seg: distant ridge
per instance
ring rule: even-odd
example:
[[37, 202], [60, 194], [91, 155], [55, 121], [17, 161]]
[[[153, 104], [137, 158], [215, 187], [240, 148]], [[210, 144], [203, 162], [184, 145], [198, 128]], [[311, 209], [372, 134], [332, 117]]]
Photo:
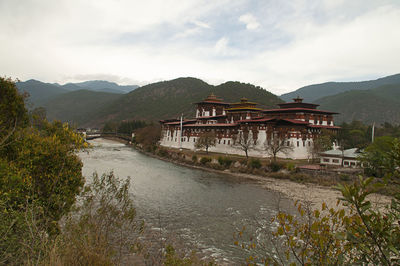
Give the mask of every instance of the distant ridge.
[[385, 77], [374, 80], [367, 81], [353, 82], [329, 82], [318, 84], [311, 85], [300, 88], [295, 91], [281, 95], [280, 98], [285, 101], [291, 101], [292, 98], [299, 96], [303, 98], [307, 102], [313, 102], [318, 99], [324, 97], [352, 90], [366, 90], [376, 88], [381, 86], [386, 85], [400, 84], [400, 74], [397, 74]]
[[32, 108], [41, 106], [49, 101], [53, 98], [60, 95], [73, 91], [84, 90], [82, 89], [93, 91], [115, 93], [120, 94], [124, 94], [129, 92], [139, 87], [140, 86], [134, 85], [119, 85], [113, 82], [104, 81], [100, 80], [88, 81], [77, 83], [69, 83], [62, 85], [55, 83], [47, 83], [32, 79], [24, 82], [17, 82], [16, 84], [18, 89], [22, 92], [27, 92], [30, 96], [28, 100], [29, 106]]
[[321, 109], [333, 110], [340, 113], [335, 120], [337, 123], [344, 122], [350, 122], [354, 120], [358, 120], [368, 124], [376, 123], [379, 124], [386, 122], [393, 124], [400, 124], [400, 84], [393, 85], [385, 85], [368, 90], [355, 90], [343, 92], [335, 95], [324, 97], [315, 101], [315, 103], [320, 104]]

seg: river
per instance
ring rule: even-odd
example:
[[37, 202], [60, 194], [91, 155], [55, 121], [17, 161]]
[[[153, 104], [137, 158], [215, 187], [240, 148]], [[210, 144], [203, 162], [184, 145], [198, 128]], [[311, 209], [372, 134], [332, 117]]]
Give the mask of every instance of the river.
[[87, 153], [79, 153], [83, 163], [83, 174], [89, 178], [95, 170], [99, 174], [113, 170], [120, 179], [130, 175], [132, 183], [131, 190], [133, 195], [139, 218], [144, 219], [147, 225], [154, 228], [162, 228], [170, 234], [175, 236], [185, 245], [189, 245], [196, 248], [201, 253], [214, 258], [219, 262], [234, 263], [241, 263], [249, 255], [246, 251], [234, 245], [233, 234], [244, 225], [251, 232], [256, 232], [259, 228], [253, 224], [261, 224], [267, 227], [271, 226], [269, 222], [271, 217], [276, 214], [278, 203], [281, 209], [288, 210], [292, 204], [290, 200], [283, 198], [278, 193], [264, 189], [252, 181], [240, 179], [227, 175], [188, 168], [146, 156], [132, 148], [120, 143], [103, 139], [97, 139], [90, 142], [94, 147]]

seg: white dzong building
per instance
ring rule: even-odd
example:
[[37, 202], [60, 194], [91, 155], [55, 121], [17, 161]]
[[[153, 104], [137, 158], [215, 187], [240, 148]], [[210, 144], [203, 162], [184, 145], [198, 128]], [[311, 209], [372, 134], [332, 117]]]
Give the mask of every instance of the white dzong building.
[[336, 132], [341, 128], [334, 125], [333, 115], [338, 113], [316, 109], [318, 104], [304, 103], [302, 98], [295, 98], [294, 102], [279, 104], [279, 108], [263, 110], [257, 107], [257, 103], [249, 102], [246, 98], [242, 98], [240, 102], [234, 103], [226, 103], [212, 94], [203, 101], [196, 103], [196, 118], [180, 121], [180, 119], [161, 120], [162, 131], [160, 145], [166, 147], [181, 148], [195, 150], [195, 144], [197, 139], [206, 132], [213, 132], [217, 138], [215, 147], [210, 147], [209, 151], [227, 154], [235, 154], [244, 155], [243, 151], [233, 144], [236, 136], [245, 133], [255, 142], [249, 150], [249, 156], [260, 157], [269, 157], [264, 147], [276, 139], [293, 148], [288, 154], [280, 153], [278, 157], [297, 159], [310, 159], [310, 149], [313, 144], [313, 140], [318, 137], [322, 129]]

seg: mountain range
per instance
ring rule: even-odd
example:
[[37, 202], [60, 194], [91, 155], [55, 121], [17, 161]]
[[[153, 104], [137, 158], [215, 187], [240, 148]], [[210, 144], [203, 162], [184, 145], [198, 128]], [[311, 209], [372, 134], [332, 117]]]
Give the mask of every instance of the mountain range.
[[16, 84], [18, 89], [22, 92], [26, 92], [30, 95], [29, 100], [30, 104], [36, 107], [40, 106], [47, 102], [56, 96], [68, 93], [69, 92], [81, 90], [86, 90], [98, 92], [104, 92], [120, 94], [124, 94], [134, 90], [140, 86], [134, 85], [119, 85], [113, 82], [104, 81], [98, 80], [88, 81], [77, 83], [69, 83], [62, 85], [55, 83], [46, 83], [36, 80], [32, 79], [24, 82], [17, 82]]
[[90, 81], [78, 83], [69, 83], [64, 85], [44, 83], [39, 81], [33, 80], [17, 83], [17, 87], [22, 91], [27, 91], [31, 96], [29, 101], [33, 107], [42, 106], [46, 108], [48, 118], [71, 122], [79, 126], [100, 126], [107, 121], [113, 120], [117, 121], [133, 119], [155, 121], [162, 119], [178, 117], [182, 114], [188, 118], [194, 116], [194, 108], [193, 104], [205, 98], [212, 92], [227, 102], [235, 102], [245, 97], [252, 101], [258, 102], [262, 108], [276, 108], [276, 104], [295, 97], [300, 96], [308, 102], [312, 102], [320, 105], [319, 109], [334, 111], [340, 113], [335, 119], [336, 123], [347, 122], [354, 120], [359, 120], [368, 124], [388, 122], [394, 124], [400, 124], [400, 74], [369, 81], [355, 82], [330, 82], [303, 87], [291, 93], [285, 94], [279, 97], [255, 85], [231, 81], [215, 86], [195, 78], [181, 78], [149, 84], [141, 87], [133, 86], [121, 86], [115, 83], [104, 81]]
[[329, 82], [318, 84], [309, 85], [298, 89], [292, 92], [281, 95], [280, 98], [285, 101], [289, 101], [294, 98], [298, 96], [302, 97], [306, 102], [313, 102], [323, 97], [333, 95], [344, 92], [354, 90], [367, 90], [377, 88], [381, 86], [386, 85], [400, 84], [400, 74], [397, 74], [385, 77], [374, 80], [354, 82]]

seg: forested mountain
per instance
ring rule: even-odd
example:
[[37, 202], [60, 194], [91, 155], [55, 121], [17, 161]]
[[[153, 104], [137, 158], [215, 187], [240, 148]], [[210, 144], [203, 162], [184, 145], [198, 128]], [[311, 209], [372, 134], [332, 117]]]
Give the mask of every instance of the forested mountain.
[[193, 117], [195, 113], [195, 107], [193, 104], [206, 98], [212, 92], [227, 102], [239, 101], [241, 97], [247, 97], [249, 100], [257, 102], [263, 107], [273, 107], [278, 103], [282, 102], [279, 98], [271, 93], [253, 85], [236, 82], [229, 82], [216, 86], [210, 85], [199, 79], [193, 78], [179, 78], [173, 80], [154, 83], [139, 88], [119, 98], [103, 108], [95, 117], [88, 119], [87, 123], [101, 124], [108, 120], [143, 119], [155, 121], [168, 118], [175, 118], [183, 114], [188, 118]]
[[28, 103], [29, 108], [41, 106], [50, 99], [54, 97], [68, 92], [68, 90], [53, 84], [45, 83], [33, 79], [23, 82], [17, 82], [16, 85], [20, 92], [26, 92], [29, 94]]
[[292, 98], [299, 96], [303, 98], [307, 102], [313, 102], [320, 98], [328, 96], [333, 95], [347, 91], [356, 90], [367, 90], [375, 88], [386, 85], [400, 84], [400, 74], [396, 74], [375, 80], [356, 82], [329, 82], [320, 84], [316, 84], [303, 87], [295, 91], [281, 95], [280, 98], [286, 101], [291, 101]]
[[42, 106], [56, 96], [73, 91], [84, 90], [88, 90], [93, 91], [114, 93], [123, 94], [132, 91], [139, 87], [136, 85], [119, 85], [113, 82], [103, 81], [100, 80], [88, 81], [77, 83], [69, 83], [62, 85], [55, 83], [46, 83], [32, 79], [24, 82], [17, 82], [16, 84], [18, 88], [21, 92], [27, 92], [30, 96], [28, 100], [29, 108], [33, 108]]
[[370, 124], [374, 122], [378, 124], [386, 122], [393, 124], [400, 124], [400, 84], [396, 85], [386, 85], [376, 88], [368, 90], [353, 90], [322, 98], [315, 101], [315, 103], [320, 104], [320, 108], [323, 109], [335, 111], [341, 113], [334, 119], [338, 122], [350, 122], [354, 120], [358, 120]]
[[95, 116], [104, 106], [104, 105], [117, 99], [122, 95], [120, 94], [102, 92], [98, 92], [86, 90], [77, 90], [60, 95], [53, 98], [47, 102], [42, 105], [46, 110], [48, 119], [52, 120], [56, 119], [65, 122], [69, 122], [73, 124], [80, 125], [84, 122], [89, 118]]
[[127, 93], [132, 91], [139, 87], [140, 86], [134, 85], [118, 85], [117, 83], [101, 80], [94, 80], [92, 81], [88, 81], [77, 83], [73, 83], [81, 88], [85, 88], [90, 90], [107, 92], [118, 93]]

